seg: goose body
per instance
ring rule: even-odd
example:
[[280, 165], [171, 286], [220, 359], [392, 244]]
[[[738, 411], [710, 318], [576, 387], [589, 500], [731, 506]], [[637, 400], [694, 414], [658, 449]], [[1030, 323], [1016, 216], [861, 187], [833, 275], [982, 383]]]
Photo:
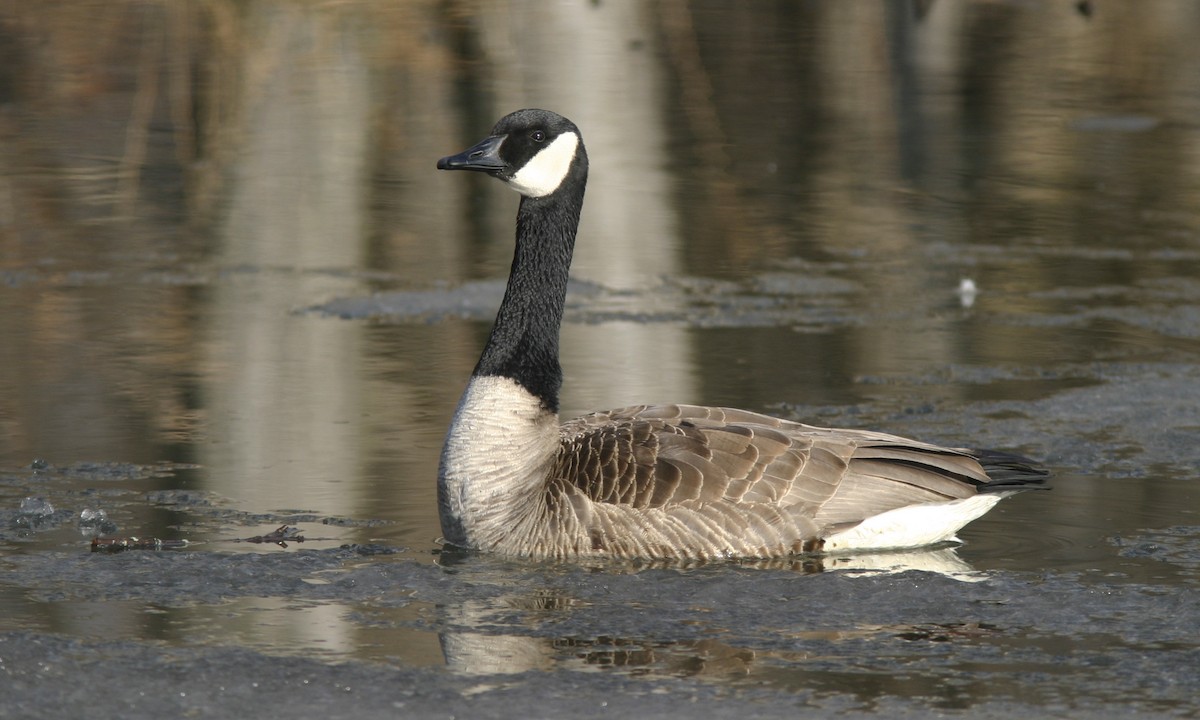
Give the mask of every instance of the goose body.
[[932, 445], [883, 433], [814, 427], [743, 410], [682, 405], [640, 406], [590, 414], [559, 424], [558, 407], [562, 379], [558, 343], [569, 268], [587, 179], [588, 158], [578, 128], [566, 118], [545, 110], [521, 110], [499, 120], [489, 137], [464, 152], [438, 161], [438, 169], [484, 171], [522, 194], [517, 216], [516, 247], [508, 284], [492, 332], [455, 413], [442, 451], [438, 482], [439, 511], [445, 540], [454, 546], [519, 556], [568, 558], [590, 556], [657, 559], [766, 558], [806, 553], [923, 546], [955, 539], [957, 531], [1013, 492], [1042, 486], [1046, 474], [1017, 456]]

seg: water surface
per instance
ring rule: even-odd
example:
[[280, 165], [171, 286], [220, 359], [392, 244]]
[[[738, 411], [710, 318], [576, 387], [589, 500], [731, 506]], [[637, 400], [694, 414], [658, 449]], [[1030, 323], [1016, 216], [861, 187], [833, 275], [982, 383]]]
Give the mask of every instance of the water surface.
[[[1190, 716], [1198, 709], [1200, 550], [1200, 176], [1198, 8], [1191, 3], [752, 3], [294, 3], [32, 3], [0, 12], [0, 590], [0, 664], [18, 717], [110, 707], [132, 715], [223, 717], [250, 708], [305, 717], [454, 714], [476, 717], [555, 716], [568, 696], [577, 715], [760, 716], [962, 713], [974, 716]], [[948, 444], [1001, 448], [1042, 459], [1055, 475], [1053, 492], [1016, 496], [962, 532], [963, 546], [930, 552], [693, 567], [532, 563], [442, 552], [434, 500], [442, 434], [484, 340], [508, 269], [516, 195], [494, 182], [434, 170], [436, 160], [481, 138], [500, 115], [526, 105], [554, 108], [581, 126], [593, 164], [564, 329], [565, 413], [662, 400], [738, 406], [819, 424], [871, 428]], [[90, 553], [95, 535], [180, 542], [185, 549]], [[268, 541], [285, 524], [287, 548]]]

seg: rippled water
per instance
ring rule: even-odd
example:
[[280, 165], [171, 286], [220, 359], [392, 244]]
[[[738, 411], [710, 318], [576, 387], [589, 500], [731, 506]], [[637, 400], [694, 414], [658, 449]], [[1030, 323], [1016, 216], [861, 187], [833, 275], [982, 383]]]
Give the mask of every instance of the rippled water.
[[[969, 712], [973, 715], [1195, 715], [1200, 622], [1200, 253], [1197, 12], [1192, 3], [835, 3], [716, 5], [701, 3], [341, 3], [312, 6], [264, 1], [237, 4], [82, 3], [89, 13], [35, 4], [0, 11], [0, 471], [0, 663], [19, 716], [97, 706], [94, 689], [121, 678], [111, 706], [133, 714], [220, 716], [248, 707], [329, 717], [346, 701], [368, 716], [396, 711], [503, 717], [571, 696], [584, 717], [609, 713], [759, 715]], [[593, 165], [564, 331], [565, 413], [658, 400], [733, 405], [826, 425], [866, 427], [939, 442], [1011, 450], [1042, 459], [1055, 475], [1052, 492], [1017, 495], [963, 531], [961, 548], [752, 566], [659, 567], [526, 563], [440, 552], [434, 486], [442, 433], [484, 340], [507, 272], [516, 196], [497, 184], [434, 171], [435, 160], [476, 140], [506, 111], [531, 104], [561, 111], [581, 125]], [[96, 535], [186, 548], [91, 553]], [[51, 659], [73, 679], [74, 695], [44, 669]], [[164, 660], [189, 669], [178, 677], [155, 670]]]

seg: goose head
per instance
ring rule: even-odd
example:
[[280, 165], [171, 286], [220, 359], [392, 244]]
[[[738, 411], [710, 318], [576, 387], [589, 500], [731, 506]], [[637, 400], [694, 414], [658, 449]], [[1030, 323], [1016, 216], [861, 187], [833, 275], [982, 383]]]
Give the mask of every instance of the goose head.
[[550, 111], [535, 109], [523, 109], [510, 114], [499, 120], [487, 138], [458, 154], [442, 158], [437, 164], [439, 170], [472, 170], [486, 173], [501, 180], [526, 198], [548, 197], [568, 185], [581, 185], [586, 182], [587, 158], [578, 128], [570, 120]]

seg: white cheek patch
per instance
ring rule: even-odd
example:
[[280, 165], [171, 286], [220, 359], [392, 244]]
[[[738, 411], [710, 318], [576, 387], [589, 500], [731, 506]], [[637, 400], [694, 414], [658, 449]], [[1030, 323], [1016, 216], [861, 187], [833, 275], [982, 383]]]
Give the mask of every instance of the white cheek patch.
[[578, 136], [572, 132], [567, 132], [560, 135], [528, 161], [520, 170], [507, 180], [509, 185], [524, 196], [533, 197], [542, 197], [553, 193], [564, 180], [574, 159], [579, 140]]

